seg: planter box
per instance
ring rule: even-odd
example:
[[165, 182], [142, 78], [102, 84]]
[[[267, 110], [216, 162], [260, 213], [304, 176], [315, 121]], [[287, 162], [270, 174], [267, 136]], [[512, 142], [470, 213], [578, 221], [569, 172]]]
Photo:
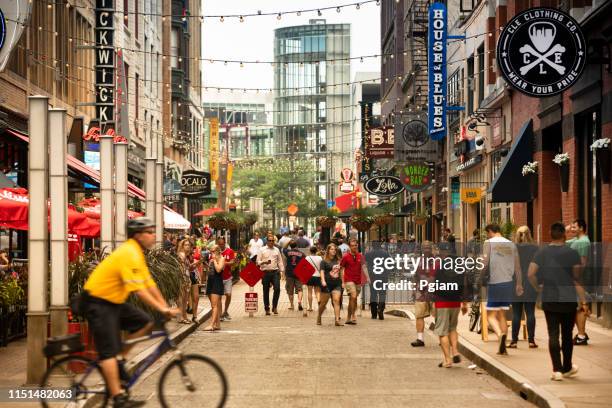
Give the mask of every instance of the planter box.
[[0, 306], [0, 346], [7, 346], [9, 342], [18, 338], [25, 337], [27, 333], [27, 316], [26, 318], [27, 309], [27, 305], [13, 305], [9, 306]]
[[609, 146], [608, 148], [595, 150], [597, 166], [598, 166], [598, 170], [600, 174], [602, 182], [606, 184], [610, 183], [611, 163], [611, 152]]
[[561, 191], [564, 192], [568, 192], [569, 190], [569, 182], [570, 170], [569, 163], [566, 163], [559, 166], [560, 174]]

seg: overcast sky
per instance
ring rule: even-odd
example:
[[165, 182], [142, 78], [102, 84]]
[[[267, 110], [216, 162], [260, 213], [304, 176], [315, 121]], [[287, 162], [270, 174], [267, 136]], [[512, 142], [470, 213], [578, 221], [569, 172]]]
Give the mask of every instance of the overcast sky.
[[[316, 12], [310, 13], [283, 15], [280, 21], [274, 16], [257, 16], [246, 18], [242, 24], [236, 19], [225, 18], [223, 23], [216, 19], [205, 19], [203, 25], [202, 52], [203, 58], [258, 60], [273, 60], [273, 48], [274, 28], [308, 24], [309, 19], [324, 18], [329, 23], [351, 23], [351, 57], [380, 53], [380, 7], [373, 2], [361, 6], [358, 11], [354, 6], [346, 7], [339, 13], [334, 10], [325, 11], [320, 18]], [[242, 14], [262, 12], [280, 12], [342, 5], [357, 2], [348, 0], [203, 0], [202, 14], [207, 15]], [[268, 64], [248, 64], [241, 68], [236, 64], [210, 63], [206, 61], [203, 65], [203, 76], [204, 86], [213, 86], [263, 88], [271, 88], [273, 83], [273, 68]], [[380, 71], [380, 59], [370, 57], [362, 62], [352, 60], [351, 75], [353, 81], [355, 71]]]

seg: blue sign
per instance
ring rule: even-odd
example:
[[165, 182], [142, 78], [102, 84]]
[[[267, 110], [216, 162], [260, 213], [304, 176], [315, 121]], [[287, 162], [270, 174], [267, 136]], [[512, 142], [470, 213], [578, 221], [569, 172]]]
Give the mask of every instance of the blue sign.
[[447, 13], [446, 6], [442, 3], [432, 3], [429, 8], [428, 57], [428, 70], [429, 76], [428, 87], [429, 91], [428, 98], [428, 128], [430, 136], [432, 140], [440, 140], [445, 137], [446, 129], [447, 77], [446, 58], [447, 36]]
[[327, 200], [327, 208], [332, 208], [334, 205], [334, 200]]

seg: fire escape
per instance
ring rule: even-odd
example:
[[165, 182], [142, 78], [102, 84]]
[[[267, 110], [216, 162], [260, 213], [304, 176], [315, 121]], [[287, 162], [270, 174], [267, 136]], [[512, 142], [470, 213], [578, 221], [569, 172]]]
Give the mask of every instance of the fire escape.
[[408, 25], [406, 32], [405, 47], [407, 62], [406, 67], [406, 76], [403, 81], [402, 87], [407, 96], [406, 101], [406, 107], [411, 112], [421, 112], [426, 111], [428, 84], [427, 57], [428, 13], [429, 0], [414, 0], [410, 5], [407, 13]]

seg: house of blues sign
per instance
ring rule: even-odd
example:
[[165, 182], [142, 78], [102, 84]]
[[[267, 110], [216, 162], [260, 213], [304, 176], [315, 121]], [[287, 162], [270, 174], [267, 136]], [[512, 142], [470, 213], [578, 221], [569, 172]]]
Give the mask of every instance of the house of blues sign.
[[568, 15], [557, 9], [541, 8], [531, 8], [517, 15], [506, 25], [500, 35], [497, 47], [497, 63], [505, 80], [520, 92], [535, 97], [545, 97], [563, 92], [574, 84], [582, 73], [585, 65], [586, 51], [585, 39], [578, 22]]
[[104, 132], [109, 128], [114, 128], [114, 123], [115, 119], [114, 110], [115, 68], [114, 33], [114, 12], [115, 4], [114, 0], [96, 0], [95, 19], [95, 40], [96, 44], [95, 55], [95, 79], [96, 101], [96, 115]]

